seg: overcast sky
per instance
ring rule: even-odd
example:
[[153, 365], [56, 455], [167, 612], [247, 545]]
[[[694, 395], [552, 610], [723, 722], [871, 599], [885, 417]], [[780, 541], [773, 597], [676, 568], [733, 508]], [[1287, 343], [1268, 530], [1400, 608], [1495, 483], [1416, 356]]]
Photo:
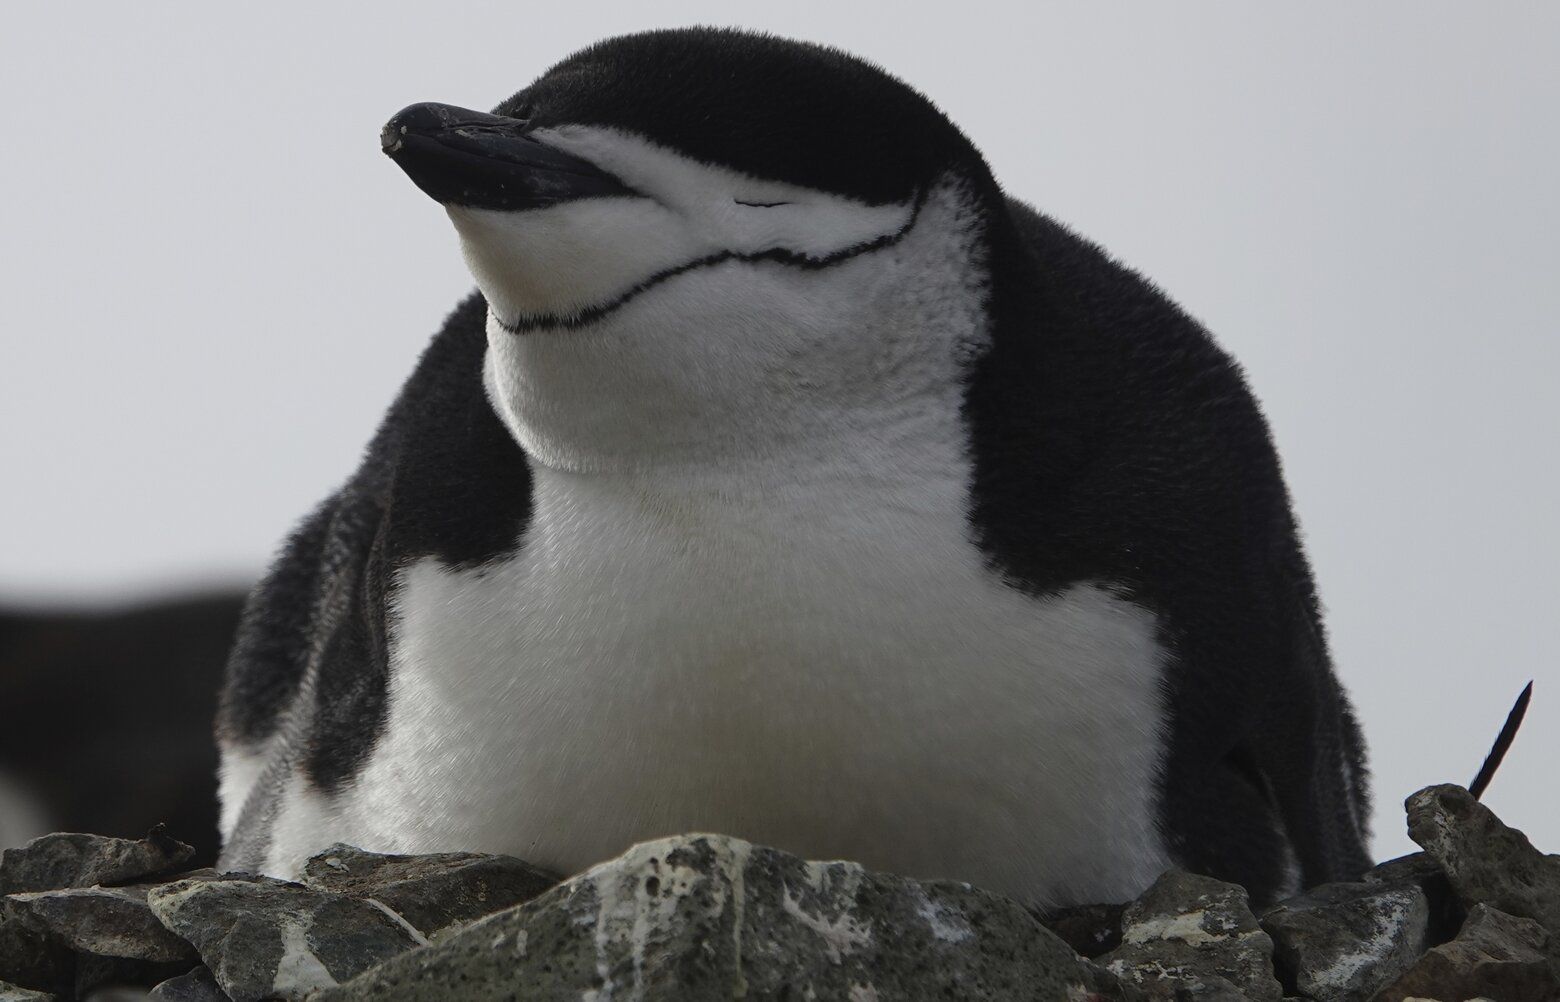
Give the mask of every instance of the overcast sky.
[[1363, 4], [1144, 3], [855, 5], [701, 3], [257, 5], [242, 17], [231, 4], [28, 4], [9, 11], [0, 42], [0, 191], [5, 192], [0, 248], [0, 598], [109, 600], [255, 575], [289, 525], [352, 469], [362, 446], [441, 315], [471, 287], [446, 218], [378, 152], [378, 126], [402, 105], [425, 100], [488, 108], [581, 44], [625, 30], [696, 23], [740, 24], [836, 45], [876, 60], [934, 98], [977, 142], [1008, 189], [1091, 237], [1165, 288], [1242, 362], [1272, 422], [1326, 604], [1336, 660], [1362, 714], [1376, 775], [1378, 855], [1408, 852], [1399, 803], [1426, 782], [1469, 781], [1522, 682], [1539, 679], [1530, 721], [1487, 800], [1546, 850], [1560, 851], [1555, 773], [1560, 755], [1560, 485], [1555, 468], [1560, 329], [1559, 5], [1413, 2]]

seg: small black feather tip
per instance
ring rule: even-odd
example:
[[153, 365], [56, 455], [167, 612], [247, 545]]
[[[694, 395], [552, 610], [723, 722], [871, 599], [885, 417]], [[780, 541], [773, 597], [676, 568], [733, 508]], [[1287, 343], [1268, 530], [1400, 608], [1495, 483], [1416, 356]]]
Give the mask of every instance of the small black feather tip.
[[1492, 748], [1468, 789], [1475, 799], [1479, 799], [1493, 778], [1511, 745], [1524, 718], [1531, 699], [1533, 682], [1529, 681], [1515, 702]]

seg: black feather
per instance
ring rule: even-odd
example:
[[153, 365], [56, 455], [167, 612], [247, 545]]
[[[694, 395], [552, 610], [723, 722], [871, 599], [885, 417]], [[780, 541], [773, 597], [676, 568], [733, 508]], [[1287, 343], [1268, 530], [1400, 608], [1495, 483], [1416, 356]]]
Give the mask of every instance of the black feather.
[[1512, 744], [1525, 717], [1532, 695], [1533, 682], [1529, 681], [1517, 698], [1490, 751], [1468, 789], [1475, 799], [1480, 798], [1490, 783]]

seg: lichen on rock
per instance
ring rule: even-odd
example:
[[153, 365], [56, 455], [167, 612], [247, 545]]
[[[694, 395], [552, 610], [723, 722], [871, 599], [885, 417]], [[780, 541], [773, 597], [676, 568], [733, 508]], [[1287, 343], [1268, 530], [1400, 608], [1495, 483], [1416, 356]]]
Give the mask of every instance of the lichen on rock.
[[1279, 1002], [1284, 993], [1273, 972], [1273, 943], [1250, 910], [1247, 893], [1241, 886], [1178, 870], [1168, 871], [1124, 911], [1121, 946], [1098, 959], [1113, 974], [1143, 990], [1150, 999], [1180, 999], [1185, 993], [1236, 992], [1253, 1002]]
[[423, 999], [503, 999], [520, 992], [525, 999], [603, 1002], [615, 998], [693, 1002], [736, 999], [945, 1000], [1061, 999], [1115, 991], [1112, 978], [1092, 968], [1016, 903], [962, 884], [915, 881], [865, 870], [852, 862], [812, 862], [725, 836], [698, 835], [645, 843], [525, 904], [490, 917], [433, 946], [407, 953], [342, 987], [320, 994], [320, 1002], [376, 998]]

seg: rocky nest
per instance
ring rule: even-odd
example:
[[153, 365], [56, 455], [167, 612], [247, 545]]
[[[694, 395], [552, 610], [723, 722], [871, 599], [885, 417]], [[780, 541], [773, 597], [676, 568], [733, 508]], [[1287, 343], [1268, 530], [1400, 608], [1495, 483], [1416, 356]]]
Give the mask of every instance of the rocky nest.
[[1165, 874], [1136, 901], [1037, 916], [1010, 900], [965, 884], [911, 880], [844, 862], [813, 862], [722, 835], [692, 835], [645, 843], [566, 882], [514, 858], [474, 854], [387, 856], [338, 845], [310, 860], [300, 883], [185, 868], [193, 850], [158, 830], [139, 842], [73, 833], [51, 835], [0, 855], [0, 1002], [57, 998], [200, 1000], [523, 1000], [713, 1002], [720, 1000], [891, 1002], [895, 1000], [1158, 1000], [1366, 1002], [1560, 1000], [1560, 857], [1544, 855], [1459, 786], [1434, 786], [1407, 799], [1410, 836], [1426, 851], [1377, 866], [1358, 882], [1322, 885], [1255, 915], [1242, 888], [1177, 870]]

